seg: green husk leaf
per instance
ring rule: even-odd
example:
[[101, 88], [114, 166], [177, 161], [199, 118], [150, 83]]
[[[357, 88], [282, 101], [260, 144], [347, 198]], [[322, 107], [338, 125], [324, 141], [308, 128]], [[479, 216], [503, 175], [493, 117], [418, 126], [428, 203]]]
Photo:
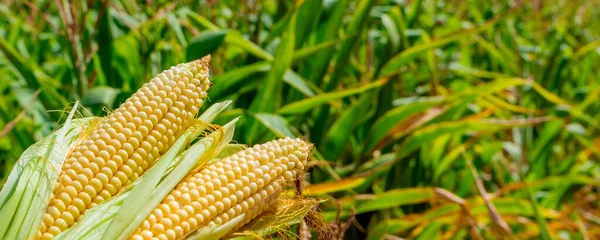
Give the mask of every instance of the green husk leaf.
[[54, 186], [58, 178], [58, 174], [72, 145], [89, 125], [93, 118], [72, 119], [79, 105], [78, 101], [69, 114], [63, 127], [30, 147], [23, 153], [11, 172], [5, 185], [0, 193], [0, 217], [0, 239], [27, 239], [33, 237], [37, 231], [43, 213], [49, 201]]
[[226, 100], [228, 101], [225, 101], [214, 104], [203, 113], [198, 119], [203, 122], [210, 123], [216, 119], [220, 113], [224, 111], [232, 102], [231, 100]]
[[235, 153], [246, 150], [247, 148], [247, 146], [243, 144], [229, 144], [224, 147], [224, 148], [215, 158], [219, 159], [227, 157]]
[[224, 236], [234, 228], [242, 221], [243, 221], [245, 217], [245, 212], [224, 224], [220, 225], [215, 224], [211, 222], [211, 224], [197, 231], [193, 234], [186, 238], [190, 240], [213, 239], [219, 239]]

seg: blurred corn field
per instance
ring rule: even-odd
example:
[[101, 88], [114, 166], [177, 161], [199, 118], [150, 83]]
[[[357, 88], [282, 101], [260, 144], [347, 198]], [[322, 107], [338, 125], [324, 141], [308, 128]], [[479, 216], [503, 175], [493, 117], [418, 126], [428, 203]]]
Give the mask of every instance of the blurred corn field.
[[23, 151], [64, 123], [66, 113], [77, 100], [85, 107], [82, 116], [105, 116], [156, 74], [174, 65], [212, 55], [210, 67], [212, 86], [203, 109], [215, 103], [233, 99], [233, 103], [214, 121], [220, 125], [241, 116], [233, 140], [250, 145], [284, 137], [303, 137], [314, 144], [313, 159], [303, 189], [304, 195], [322, 199], [320, 213], [332, 229], [347, 239], [512, 239], [600, 239], [600, 100], [600, 3], [594, 0], [507, 1], [359, 0], [132, 1], [128, 0], [77, 1], [5, 0], [0, 5], [0, 180], [0, 187]]

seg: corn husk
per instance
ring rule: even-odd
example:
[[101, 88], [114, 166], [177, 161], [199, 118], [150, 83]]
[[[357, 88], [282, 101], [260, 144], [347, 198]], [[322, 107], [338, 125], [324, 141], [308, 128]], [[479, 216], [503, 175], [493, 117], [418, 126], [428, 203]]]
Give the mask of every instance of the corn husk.
[[11, 171], [5, 184], [0, 193], [0, 239], [31, 239], [41, 222], [41, 217], [46, 205], [47, 206], [60, 170], [73, 143], [75, 142], [92, 129], [94, 123], [100, 118], [86, 118], [74, 119], [74, 115], [78, 106], [77, 102], [66, 119], [65, 125], [45, 138], [29, 147], [21, 156]]

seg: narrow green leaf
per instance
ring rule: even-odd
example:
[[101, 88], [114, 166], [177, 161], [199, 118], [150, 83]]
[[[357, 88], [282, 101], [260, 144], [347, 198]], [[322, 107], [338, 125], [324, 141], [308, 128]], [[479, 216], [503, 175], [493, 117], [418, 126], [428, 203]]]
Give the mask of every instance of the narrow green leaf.
[[326, 51], [333, 48], [344, 39], [347, 39], [345, 38], [341, 39], [338, 39], [332, 40], [315, 45], [306, 47], [298, 50], [294, 53], [294, 56], [292, 61], [292, 65], [298, 65], [304, 61], [324, 51]]
[[308, 97], [312, 97], [316, 95], [315, 94], [305, 79], [304, 79], [299, 75], [293, 71], [288, 69], [285, 73], [283, 77], [284, 82], [288, 83], [291, 86], [303, 94]]
[[288, 30], [283, 35], [280, 44], [275, 53], [275, 59], [277, 60], [272, 62], [271, 68], [268, 73], [263, 86], [260, 88], [256, 98], [252, 103], [250, 109], [254, 112], [274, 112], [281, 96], [277, 96], [278, 89], [285, 73], [290, 66], [294, 50], [294, 47], [296, 15], [293, 14], [289, 22]]
[[[522, 126], [530, 125], [534, 123], [533, 121], [511, 121], [501, 120], [495, 121], [488, 119], [468, 119], [454, 122], [445, 122], [425, 127], [416, 131], [407, 139], [406, 139], [401, 147], [401, 151], [399, 154], [403, 156], [417, 149], [427, 142], [428, 142], [442, 135], [449, 134], [461, 134], [470, 131], [477, 132], [481, 131], [486, 132], [493, 132], [502, 129], [512, 128]], [[544, 122], [544, 119], [540, 120]]]
[[573, 59], [576, 60], [577, 60], [588, 54], [588, 53], [600, 48], [600, 40], [596, 40], [592, 42], [591, 42], [580, 48], [573, 54]]
[[304, 0], [301, 4], [298, 9], [298, 18], [303, 20], [297, 23], [296, 26], [295, 34], [297, 38], [295, 42], [295, 49], [299, 48], [305, 41], [305, 40], [309, 38], [312, 31], [318, 22], [321, 11], [323, 4], [323, 0]]
[[187, 41], [183, 33], [181, 25], [178, 20], [176, 16], [172, 13], [168, 13], [167, 17], [167, 21], [169, 25], [175, 34], [176, 37], [179, 43], [182, 47], [186, 47], [187, 45]]
[[411, 61], [415, 58], [419, 56], [424, 52], [434, 48], [440, 47], [452, 42], [465, 38], [469, 36], [486, 30], [492, 27], [500, 20], [504, 18], [508, 14], [503, 14], [485, 23], [475, 27], [457, 32], [440, 38], [427, 43], [414, 46], [403, 51], [388, 61], [381, 69], [378, 75], [381, 77], [386, 76], [390, 76], [397, 73], [401, 72], [401, 67]]
[[305, 188], [302, 195], [309, 196], [316, 196], [336, 192], [347, 190], [350, 190], [359, 186], [363, 184], [367, 179], [363, 177], [353, 177], [339, 180], [333, 182], [329, 182], [316, 184], [311, 185]]
[[366, 19], [371, 8], [373, 0], [361, 0], [358, 4], [352, 16], [352, 18], [347, 29], [346, 30], [346, 34], [354, 36], [344, 40], [342, 43], [341, 48], [338, 52], [338, 56], [335, 65], [334, 71], [330, 76], [328, 81], [324, 88], [324, 91], [329, 91], [335, 87], [338, 82], [343, 76], [350, 61], [350, 57], [352, 50], [356, 44], [358, 37], [362, 31], [365, 25]]
[[370, 83], [361, 87], [354, 88], [341, 91], [321, 94], [314, 97], [294, 102], [286, 105], [280, 108], [278, 112], [279, 114], [286, 115], [297, 114], [306, 112], [313, 108], [331, 101], [339, 99], [360, 93], [362, 93], [374, 88], [380, 87], [387, 82], [387, 79], [380, 79], [380, 80]]
[[367, 152], [371, 152], [373, 147], [385, 137], [394, 126], [400, 122], [405, 120], [409, 117], [420, 112], [424, 112], [432, 107], [437, 105], [443, 102], [443, 98], [441, 99], [436, 99], [429, 101], [422, 101], [411, 104], [400, 106], [393, 109], [387, 112], [382, 116], [373, 124], [369, 133], [369, 140], [365, 149]]
[[462, 76], [466, 76], [484, 78], [494, 79], [499, 78], [508, 78], [511, 77], [502, 73], [492, 72], [482, 70], [469, 67], [463, 65], [458, 62], [453, 62], [449, 65], [449, 69], [457, 74]]
[[121, 90], [124, 92], [132, 92], [146, 82], [144, 75], [143, 67], [141, 57], [138, 53], [140, 47], [140, 43], [133, 33], [123, 35], [115, 39], [120, 44], [112, 44], [112, 65], [120, 77], [120, 78], [125, 80]]
[[[325, 27], [327, 30], [322, 37], [318, 37], [318, 42], [321, 43], [337, 39], [338, 34], [338, 30], [342, 26], [345, 13], [351, 1], [338, 1], [335, 5], [333, 12], [329, 17], [327, 23]], [[324, 49], [322, 53], [318, 54], [309, 64], [311, 71], [308, 80], [316, 85], [320, 85], [329, 66], [329, 63], [335, 51], [335, 48], [327, 48], [329, 49]]]
[[269, 53], [252, 42], [244, 37], [241, 33], [235, 30], [229, 30], [225, 38], [225, 42], [232, 45], [239, 47], [244, 50], [251, 54], [264, 60], [273, 60], [273, 56]]
[[298, 131], [292, 129], [292, 128], [283, 117], [275, 114], [263, 113], [258, 113], [253, 116], [258, 120], [272, 132], [278, 137], [282, 138], [285, 137], [296, 137], [296, 134], [292, 133]]
[[[270, 29], [266, 38], [264, 41], [264, 45], [268, 45], [272, 43], [277, 37], [282, 36], [284, 32], [286, 32], [290, 30], [296, 30], [294, 29], [290, 29], [289, 26], [291, 20], [293, 16], [293, 15], [297, 15], [297, 11], [286, 11], [284, 16], [279, 19], [278, 20]], [[296, 24], [294, 27], [295, 28]], [[294, 34], [295, 36], [295, 31]]]
[[204, 29], [208, 30], [215, 31], [219, 30], [219, 27], [215, 25], [209, 20], [187, 8], [182, 8], [184, 9], [184, 13], [187, 17], [190, 22], [198, 28], [204, 30]]
[[392, 190], [379, 194], [377, 194], [371, 199], [363, 201], [357, 204], [356, 210], [357, 214], [380, 210], [404, 205], [421, 203], [430, 201], [435, 195], [433, 188], [411, 188], [409, 189], [398, 189]]
[[[239, 47], [247, 52], [264, 60], [273, 60], [273, 56], [263, 49], [254, 43], [244, 37], [239, 31], [231, 29], [227, 29], [227, 33], [224, 41], [229, 44]], [[190, 10], [185, 9], [184, 13], [185, 13], [192, 24], [201, 29], [204, 29], [212, 31], [218, 31], [221, 29], [212, 23], [207, 19]]]
[[[208, 93], [210, 98], [219, 99], [225, 95], [237, 92], [242, 85], [247, 83], [248, 78], [256, 74], [263, 74], [267, 72], [271, 69], [271, 63], [264, 61], [248, 65], [232, 70], [220, 75], [213, 77], [212, 81], [215, 83]], [[293, 71], [288, 68], [283, 77], [283, 81], [287, 83], [294, 88], [306, 96], [310, 97], [315, 96], [315, 93], [305, 79]]]
[[223, 43], [228, 31], [226, 30], [220, 30], [218, 31], [205, 31], [200, 33], [197, 37], [193, 39], [187, 47], [186, 59], [189, 61], [201, 58], [216, 51]]
[[357, 102], [344, 111], [340, 117], [336, 120], [327, 133], [325, 143], [325, 147], [328, 151], [323, 152], [325, 159], [331, 161], [335, 162], [345, 149], [345, 146], [354, 132], [355, 128], [361, 124], [359, 117], [366, 115], [372, 105], [374, 94], [375, 96], [375, 91], [371, 91], [363, 94]]
[[249, 77], [254, 74], [266, 72], [270, 69], [270, 62], [258, 62], [253, 64], [247, 65], [227, 72], [221, 75], [218, 75], [212, 78], [214, 84], [208, 93], [210, 98], [218, 98], [222, 97], [231, 91], [239, 88], [241, 84], [243, 84], [245, 79]]
[[41, 101], [47, 110], [62, 109], [67, 105], [67, 101], [57, 90], [59, 83], [51, 78], [38, 66], [33, 62], [27, 60], [3, 38], [0, 37], [0, 50], [8, 61], [23, 77], [23, 78], [27, 83], [30, 88], [42, 90], [40, 95]]

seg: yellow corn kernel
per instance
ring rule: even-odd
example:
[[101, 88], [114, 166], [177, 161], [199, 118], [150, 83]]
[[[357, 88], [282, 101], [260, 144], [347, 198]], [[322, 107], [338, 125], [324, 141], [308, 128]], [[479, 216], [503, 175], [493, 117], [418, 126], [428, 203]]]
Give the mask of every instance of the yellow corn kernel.
[[179, 239], [189, 235], [201, 228], [212, 223], [219, 225], [224, 224], [236, 217], [245, 214], [243, 219], [235, 229], [244, 225], [266, 210], [272, 207], [286, 183], [292, 181], [298, 172], [302, 170], [310, 154], [310, 144], [300, 139], [285, 138], [258, 145], [232, 155], [205, 167], [183, 180], [171, 191], [133, 234], [130, 239], [150, 239], [154, 238]]
[[[208, 64], [211, 58], [207, 56], [199, 60], [175, 66], [159, 74], [143, 86], [130, 98], [101, 122], [85, 140], [70, 153], [65, 162], [47, 211], [43, 218], [53, 217], [54, 221], [45, 220], [38, 235], [45, 239], [50, 238], [72, 226], [86, 210], [113, 196], [130, 183], [134, 181], [158, 159], [181, 135], [192, 121], [202, 105], [210, 83], [208, 79]], [[75, 210], [82, 211], [74, 213], [66, 210]], [[55, 215], [65, 217], [56, 219]]]

